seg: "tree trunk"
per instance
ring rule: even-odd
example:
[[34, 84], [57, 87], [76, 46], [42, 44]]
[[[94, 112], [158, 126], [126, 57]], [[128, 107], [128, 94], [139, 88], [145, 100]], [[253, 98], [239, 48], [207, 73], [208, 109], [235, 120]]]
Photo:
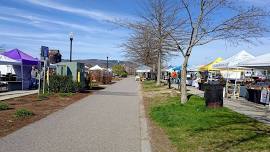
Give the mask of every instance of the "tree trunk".
[[187, 67], [189, 56], [185, 56], [184, 61], [182, 65], [181, 78], [181, 103], [183, 104], [187, 102], [188, 101], [187, 96], [186, 79], [187, 81]]
[[159, 51], [158, 56], [158, 61], [157, 74], [157, 80], [156, 85], [159, 86], [160, 86], [160, 82], [161, 72], [161, 53], [160, 52], [162, 51]]

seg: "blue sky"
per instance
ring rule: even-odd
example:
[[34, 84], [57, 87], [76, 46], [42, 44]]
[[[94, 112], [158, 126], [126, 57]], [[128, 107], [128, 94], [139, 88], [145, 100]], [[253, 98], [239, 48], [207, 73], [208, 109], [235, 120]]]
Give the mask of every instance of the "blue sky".
[[[74, 59], [83, 59], [91, 58], [106, 59], [106, 55], [113, 59], [124, 59], [122, 52], [121, 43], [125, 41], [130, 33], [130, 31], [120, 28], [108, 22], [116, 18], [124, 20], [135, 20], [140, 6], [140, 0], [39, 0], [0, 0], [0, 45], [2, 45], [7, 49], [18, 48], [36, 57], [40, 56], [39, 55], [41, 44], [55, 49], [59, 49], [65, 58], [69, 58], [69, 33], [74, 32], [73, 55]], [[255, 46], [248, 44], [243, 44], [236, 46], [232, 46], [221, 41], [214, 42], [202, 47], [195, 48], [191, 57], [190, 64], [195, 65], [207, 63], [217, 57], [221, 57], [226, 58], [231, 56], [242, 50], [246, 50], [255, 56], [270, 52], [270, 37], [261, 38], [262, 43]], [[270, 5], [269, 0], [238, 0], [243, 3], [249, 3], [254, 5], [265, 6]], [[181, 57], [174, 57], [167, 63], [176, 65], [181, 63]]]

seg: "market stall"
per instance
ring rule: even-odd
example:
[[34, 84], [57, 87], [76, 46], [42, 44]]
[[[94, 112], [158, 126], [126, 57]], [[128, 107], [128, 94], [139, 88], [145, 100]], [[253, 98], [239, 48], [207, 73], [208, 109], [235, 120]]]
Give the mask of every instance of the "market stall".
[[[31, 83], [31, 74], [32, 66], [36, 66], [39, 64], [39, 60], [25, 53], [18, 49], [15, 49], [1, 53], [1, 55], [5, 56], [11, 59], [15, 60], [20, 63], [13, 64], [12, 67], [16, 76], [16, 81], [14, 78], [14, 81], [10, 81], [7, 83], [14, 83], [16, 82], [16, 87], [11, 90], [19, 89], [17, 87], [17, 86], [21, 86], [21, 89], [25, 90], [26, 89], [30, 89]], [[17, 84], [20, 83], [22, 84]]]
[[199, 83], [198, 81], [199, 87], [200, 90], [204, 90], [204, 88], [203, 84], [210, 81], [215, 81], [218, 73], [219, 73], [219, 69], [217, 69], [213, 68], [213, 65], [218, 63], [224, 60], [221, 58], [216, 58], [215, 60], [207, 64], [200, 67], [199, 66], [199, 70], [201, 77]]
[[[245, 68], [239, 67], [237, 66], [241, 63], [255, 58], [254, 56], [245, 51], [241, 51], [233, 56], [224, 60], [223, 61], [213, 65], [214, 68], [219, 69], [222, 76], [222, 77], [226, 79], [225, 96], [228, 97], [233, 97], [235, 98], [240, 96], [240, 83], [237, 83], [244, 79], [244, 72]], [[233, 84], [231, 83], [234, 82]]]
[[136, 68], [136, 75], [140, 77], [142, 79], [140, 80], [149, 79], [153, 79], [155, 77], [153, 71], [151, 67], [144, 65], [142, 65]]
[[269, 104], [270, 86], [269, 73], [268, 75], [270, 68], [270, 53], [269, 53], [257, 57], [251, 60], [248, 60], [238, 65], [241, 67], [245, 67], [248, 68], [265, 70], [265, 78], [263, 79], [258, 79], [254, 81], [251, 83], [247, 84], [248, 94], [249, 92], [248, 100], [254, 102], [264, 104]]
[[96, 65], [94, 66], [90, 68], [89, 67], [89, 72], [91, 79], [91, 84], [92, 86], [97, 85], [101, 83], [102, 84], [107, 84], [111, 83], [112, 79], [112, 73], [111, 69], [107, 69], [103, 68], [98, 65]]
[[14, 72], [13, 68], [10, 68], [14, 65], [21, 65], [21, 63], [19, 61], [15, 60], [3, 55], [0, 55], [0, 91], [16, 90], [16, 88], [20, 87], [22, 83], [21, 81], [17, 81], [16, 74]]

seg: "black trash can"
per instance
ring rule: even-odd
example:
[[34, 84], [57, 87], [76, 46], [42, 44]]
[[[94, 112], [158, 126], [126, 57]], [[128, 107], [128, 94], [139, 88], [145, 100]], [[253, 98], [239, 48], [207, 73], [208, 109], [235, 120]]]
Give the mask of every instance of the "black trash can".
[[224, 85], [220, 84], [204, 84], [204, 95], [206, 106], [210, 108], [216, 108], [223, 107], [223, 91]]

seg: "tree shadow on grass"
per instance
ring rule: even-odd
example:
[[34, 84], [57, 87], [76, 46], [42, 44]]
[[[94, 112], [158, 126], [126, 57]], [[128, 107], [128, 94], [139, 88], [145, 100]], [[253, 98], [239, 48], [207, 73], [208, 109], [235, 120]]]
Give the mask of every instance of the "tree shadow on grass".
[[219, 144], [216, 146], [214, 147], [220, 149], [221, 151], [230, 150], [231, 148], [244, 143], [251, 141], [257, 140], [259, 138], [266, 137], [270, 137], [270, 129], [260, 129], [258, 124], [256, 122], [252, 124], [251, 123], [251, 128], [244, 128], [230, 129], [230, 131], [242, 131], [251, 132], [251, 135], [245, 136], [246, 137], [241, 137], [237, 139], [233, 139], [226, 141], [222, 142], [224, 143]]
[[224, 114], [226, 115], [219, 116], [213, 116], [213, 120], [214, 119], [216, 119], [214, 117], [217, 117], [221, 119], [225, 119], [225, 121], [217, 122], [213, 125], [210, 126], [212, 127], [201, 127], [193, 129], [189, 129], [191, 137], [192, 136], [196, 136], [196, 134], [211, 132], [219, 132], [224, 131], [228, 132], [228, 134], [231, 132], [239, 131], [239, 133], [244, 133], [242, 132], [250, 133], [243, 137], [228, 139], [230, 140], [223, 140], [222, 143], [216, 145], [215, 148], [221, 151], [224, 151], [229, 150], [234, 147], [241, 144], [251, 141], [253, 141], [259, 138], [264, 137], [270, 137], [270, 127], [267, 126], [262, 128], [263, 124], [255, 120], [243, 117], [235, 117], [234, 115]]

